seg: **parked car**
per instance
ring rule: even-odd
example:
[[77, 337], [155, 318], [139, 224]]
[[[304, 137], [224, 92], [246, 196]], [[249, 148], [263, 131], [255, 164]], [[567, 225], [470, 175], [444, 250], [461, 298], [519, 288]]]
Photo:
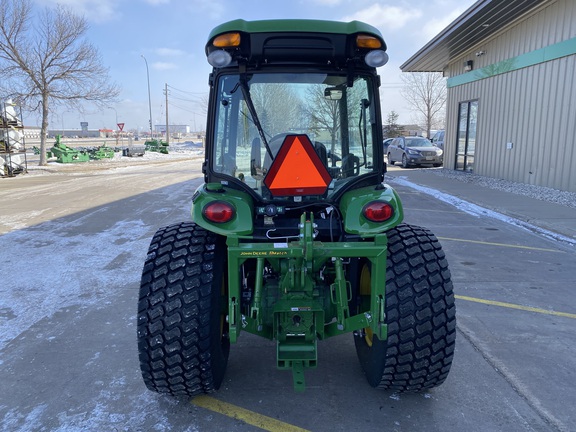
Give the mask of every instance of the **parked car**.
[[432, 144], [436, 145], [439, 148], [443, 150], [444, 145], [444, 141], [445, 131], [443, 130], [438, 130], [434, 135], [431, 140]]
[[388, 138], [383, 140], [383, 154], [386, 155], [387, 155], [387, 150], [390, 143], [392, 142], [393, 138]]
[[398, 137], [393, 139], [388, 148], [387, 155], [389, 165], [394, 165], [397, 161], [401, 162], [404, 168], [411, 166], [433, 166], [437, 167], [443, 165], [443, 150], [432, 144], [431, 140], [421, 137]]

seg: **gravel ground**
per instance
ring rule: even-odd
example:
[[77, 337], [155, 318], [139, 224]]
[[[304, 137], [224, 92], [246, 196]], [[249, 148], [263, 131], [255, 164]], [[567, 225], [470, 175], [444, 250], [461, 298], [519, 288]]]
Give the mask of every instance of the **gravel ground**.
[[424, 172], [468, 183], [472, 183], [492, 189], [504, 191], [530, 197], [536, 199], [570, 207], [576, 209], [576, 192], [563, 191], [547, 187], [533, 185], [482, 176], [470, 173], [445, 169], [420, 169]]

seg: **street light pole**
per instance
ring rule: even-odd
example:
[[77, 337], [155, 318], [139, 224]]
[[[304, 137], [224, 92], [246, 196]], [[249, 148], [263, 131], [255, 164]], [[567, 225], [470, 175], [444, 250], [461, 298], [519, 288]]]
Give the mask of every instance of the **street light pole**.
[[[107, 108], [112, 109], [115, 111], [116, 119], [116, 125], [118, 128], [118, 115], [117, 111], [114, 107], [110, 106]], [[117, 132], [116, 135], [116, 145], [118, 145], [118, 138], [119, 132]]]
[[118, 115], [117, 111], [114, 107], [110, 106], [106, 108], [113, 109], [115, 111], [116, 121], [116, 125], [118, 125]]
[[144, 60], [146, 65], [147, 75], [148, 90], [149, 108], [149, 117], [150, 135], [150, 139], [152, 139], [152, 116], [151, 101], [150, 88], [149, 71], [148, 64], [146, 59], [142, 54], [141, 56]]

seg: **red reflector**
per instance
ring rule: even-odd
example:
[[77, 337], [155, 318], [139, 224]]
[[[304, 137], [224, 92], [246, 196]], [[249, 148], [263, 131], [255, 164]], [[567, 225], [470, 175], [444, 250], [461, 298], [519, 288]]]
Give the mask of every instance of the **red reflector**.
[[386, 202], [380, 201], [373, 201], [364, 206], [363, 211], [364, 216], [369, 220], [375, 222], [383, 222], [391, 218], [394, 212], [393, 207]]
[[323, 195], [331, 181], [330, 175], [315, 150], [308, 136], [304, 135], [287, 135], [284, 140], [263, 182], [274, 196], [288, 196]]
[[233, 218], [235, 214], [235, 210], [233, 206], [227, 202], [219, 201], [213, 201], [204, 207], [203, 212], [204, 217], [211, 222], [218, 223], [222, 223], [229, 222]]

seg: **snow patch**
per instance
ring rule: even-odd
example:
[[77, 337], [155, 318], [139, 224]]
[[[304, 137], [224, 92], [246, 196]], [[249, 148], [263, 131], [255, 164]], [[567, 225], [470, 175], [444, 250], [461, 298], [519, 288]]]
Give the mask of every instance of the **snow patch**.
[[[144, 261], [149, 242], [148, 234], [149, 226], [140, 221], [121, 221], [105, 231], [89, 235], [76, 235], [58, 236], [51, 230], [27, 229], [11, 232], [2, 236], [3, 245], [9, 246], [10, 254], [4, 254], [3, 264], [10, 272], [3, 272], [0, 284], [0, 310], [9, 309], [13, 311], [12, 315], [0, 317], [0, 350], [10, 341], [42, 319], [50, 317], [57, 311], [71, 306], [84, 307], [101, 301], [110, 294], [105, 289], [109, 286], [124, 286], [128, 284], [137, 284], [141, 275], [141, 265]], [[120, 272], [113, 265], [109, 268], [105, 265], [115, 260], [119, 255], [124, 260], [132, 261], [138, 265], [125, 265]], [[123, 238], [123, 242], [116, 241]]]
[[512, 217], [507, 216], [492, 210], [487, 209], [454, 196], [423, 186], [410, 182], [404, 177], [394, 177], [391, 182], [416, 190], [431, 196], [441, 201], [451, 205], [466, 213], [476, 217], [489, 217], [527, 230], [544, 236], [554, 241], [558, 241], [572, 245], [576, 245], [576, 240], [520, 220]]

